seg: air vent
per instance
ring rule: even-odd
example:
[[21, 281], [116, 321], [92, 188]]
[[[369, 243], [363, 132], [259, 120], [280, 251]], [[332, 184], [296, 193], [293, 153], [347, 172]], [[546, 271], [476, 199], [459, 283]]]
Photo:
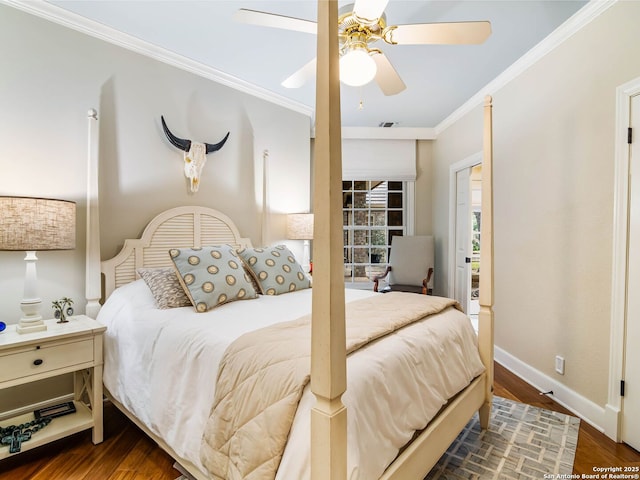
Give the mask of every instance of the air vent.
[[379, 127], [387, 128], [391, 127], [397, 123], [395, 122], [381, 122], [379, 125]]

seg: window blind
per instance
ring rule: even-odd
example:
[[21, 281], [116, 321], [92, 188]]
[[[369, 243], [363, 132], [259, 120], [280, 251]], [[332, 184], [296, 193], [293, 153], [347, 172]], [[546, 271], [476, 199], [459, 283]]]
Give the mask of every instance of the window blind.
[[363, 139], [342, 139], [342, 165], [343, 179], [354, 180], [365, 180], [416, 181], [416, 145], [414, 140], [406, 140], [384, 139], [379, 140]]

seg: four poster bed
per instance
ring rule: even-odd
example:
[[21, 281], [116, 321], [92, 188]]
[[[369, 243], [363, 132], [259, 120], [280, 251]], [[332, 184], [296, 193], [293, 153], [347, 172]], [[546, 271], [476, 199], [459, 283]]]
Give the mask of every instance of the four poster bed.
[[[140, 239], [126, 240], [122, 251], [114, 258], [100, 263], [98, 216], [97, 114], [89, 115], [89, 162], [87, 268], [87, 314], [106, 323], [104, 383], [110, 399], [196, 479], [226, 478], [327, 479], [422, 479], [477, 410], [484, 429], [488, 425], [493, 383], [491, 99], [486, 100], [483, 171], [483, 216], [479, 331], [477, 339], [466, 316], [448, 299], [403, 293], [378, 294], [344, 289], [342, 250], [340, 131], [337, 41], [337, 4], [331, 0], [318, 2], [318, 64], [314, 204], [315, 222], [324, 228], [315, 228], [313, 289], [301, 287], [276, 295], [255, 295], [199, 313], [191, 306], [157, 308], [162, 295], [139, 277], [177, 264], [168, 253], [228, 244], [241, 251], [255, 251], [230, 218], [212, 208], [180, 207], [161, 213], [149, 223]], [[238, 367], [235, 359], [251, 349], [256, 354]], [[296, 363], [280, 354], [289, 351], [302, 360]], [[252, 368], [269, 354], [266, 367]], [[99, 302], [103, 285], [106, 302], [101, 308]], [[260, 277], [255, 277], [254, 286], [260, 294]]]

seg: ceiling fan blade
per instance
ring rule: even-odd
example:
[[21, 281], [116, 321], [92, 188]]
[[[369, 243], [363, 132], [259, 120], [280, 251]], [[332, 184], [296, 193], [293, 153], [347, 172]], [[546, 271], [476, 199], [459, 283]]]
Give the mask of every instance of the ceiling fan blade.
[[376, 53], [372, 55], [372, 57], [376, 63], [377, 71], [375, 78], [378, 85], [386, 96], [394, 95], [399, 93], [406, 89], [406, 86], [387, 57], [382, 53]]
[[358, 18], [374, 21], [381, 17], [387, 5], [389, 0], [356, 0], [353, 8], [353, 12]]
[[305, 84], [309, 80], [315, 76], [316, 68], [316, 58], [314, 58], [300, 69], [294, 73], [280, 84], [286, 88], [298, 88]]
[[270, 27], [303, 32], [313, 34], [317, 34], [317, 26], [316, 22], [264, 12], [246, 9], [239, 9], [234, 15], [234, 20], [243, 23]]
[[491, 33], [491, 25], [489, 21], [477, 21], [471, 22], [432, 23], [420, 24], [399, 25], [389, 33], [391, 43], [404, 44], [481, 44], [488, 38]]

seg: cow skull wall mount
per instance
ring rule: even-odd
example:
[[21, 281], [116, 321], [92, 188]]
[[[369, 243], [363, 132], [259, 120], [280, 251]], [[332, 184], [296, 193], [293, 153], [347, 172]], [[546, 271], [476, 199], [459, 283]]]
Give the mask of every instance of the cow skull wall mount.
[[197, 192], [199, 187], [201, 173], [206, 161], [206, 155], [219, 150], [223, 147], [229, 136], [229, 131], [221, 141], [215, 144], [203, 143], [194, 142], [190, 140], [180, 138], [172, 134], [167, 126], [163, 116], [161, 116], [162, 125], [164, 132], [171, 144], [184, 152], [184, 171], [185, 175], [190, 181], [190, 189], [192, 193]]

